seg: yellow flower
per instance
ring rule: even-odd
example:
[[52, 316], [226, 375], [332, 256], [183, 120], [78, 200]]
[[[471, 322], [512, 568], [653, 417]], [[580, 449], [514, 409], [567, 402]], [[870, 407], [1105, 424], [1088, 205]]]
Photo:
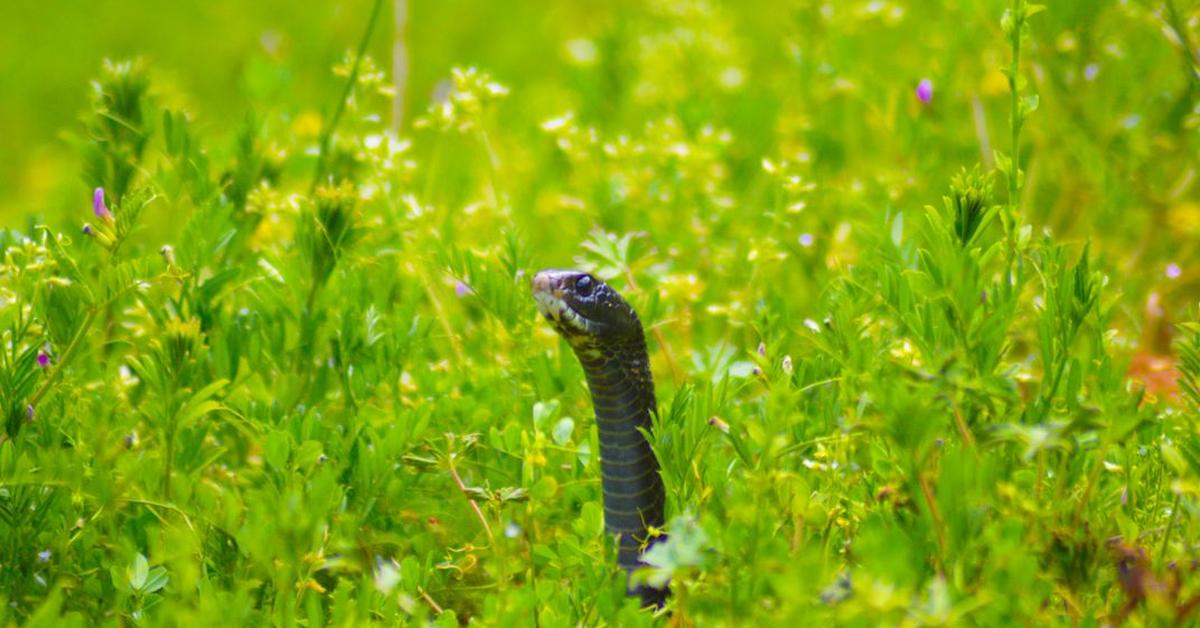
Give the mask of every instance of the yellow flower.
[[317, 112], [307, 111], [298, 115], [293, 122], [292, 127], [292, 131], [294, 135], [300, 138], [315, 138], [320, 135], [322, 127], [322, 118]]
[[293, 230], [293, 225], [286, 221], [282, 220], [280, 215], [275, 213], [264, 216], [258, 223], [250, 239], [251, 247], [255, 249], [261, 249], [280, 242], [285, 242], [290, 237]]
[[1200, 234], [1200, 204], [1185, 201], [1171, 207], [1168, 211], [1168, 222], [1172, 231], [1180, 233], [1195, 235]]
[[997, 96], [1009, 93], [1008, 77], [998, 69], [993, 69], [986, 73], [980, 85], [980, 90], [984, 96]]

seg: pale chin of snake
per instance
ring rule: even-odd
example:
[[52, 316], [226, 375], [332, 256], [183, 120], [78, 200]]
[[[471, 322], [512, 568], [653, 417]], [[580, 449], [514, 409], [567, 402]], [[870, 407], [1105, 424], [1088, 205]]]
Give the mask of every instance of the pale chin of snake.
[[564, 323], [576, 331], [586, 332], [589, 328], [588, 322], [584, 319], [568, 305], [558, 298], [549, 293], [537, 291], [534, 295], [537, 306], [542, 315], [557, 323]]

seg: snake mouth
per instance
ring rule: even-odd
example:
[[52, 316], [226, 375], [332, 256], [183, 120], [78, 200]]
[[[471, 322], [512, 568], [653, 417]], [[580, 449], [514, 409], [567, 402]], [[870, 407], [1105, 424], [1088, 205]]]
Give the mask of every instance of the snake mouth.
[[567, 300], [562, 283], [556, 273], [552, 271], [543, 271], [534, 276], [532, 283], [533, 295], [538, 309], [542, 316], [564, 335], [590, 334], [593, 324], [585, 315], [573, 307]]
[[543, 317], [561, 331], [566, 332], [585, 333], [589, 331], [591, 324], [583, 315], [572, 307], [563, 297], [560, 290], [539, 290], [535, 284], [534, 296], [537, 307]]

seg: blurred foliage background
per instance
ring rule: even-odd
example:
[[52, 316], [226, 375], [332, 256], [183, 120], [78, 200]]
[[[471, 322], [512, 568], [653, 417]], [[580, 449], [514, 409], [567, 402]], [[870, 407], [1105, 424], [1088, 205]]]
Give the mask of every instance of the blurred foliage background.
[[[0, 32], [0, 218], [6, 255], [0, 279], [0, 411], [0, 622], [57, 625], [62, 622], [339, 624], [472, 621], [513, 625], [723, 623], [785, 619], [852, 624], [1193, 622], [1200, 594], [1194, 559], [1200, 533], [1200, 327], [1196, 327], [1200, 223], [1200, 3], [1191, 0], [1054, 2], [1014, 31], [1001, 16], [1024, 2], [421, 1], [377, 2], [12, 2]], [[630, 602], [601, 532], [596, 435], [579, 365], [534, 314], [527, 277], [543, 266], [582, 266], [615, 283], [647, 321], [662, 413], [653, 438], [670, 495], [671, 551], [655, 568], [674, 583], [673, 615], [653, 617]], [[1021, 39], [1019, 174], [1013, 170], [1011, 67], [1015, 32]], [[391, 65], [397, 44], [408, 58], [401, 81]], [[368, 22], [375, 25], [363, 59], [354, 54]]]
[[[711, 3], [696, 11], [685, 3], [617, 1], [601, 5], [549, 2], [496, 3], [449, 0], [411, 3], [405, 37], [411, 67], [403, 98], [405, 111], [417, 114], [427, 106], [452, 66], [483, 66], [516, 93], [498, 112], [502, 127], [533, 134], [539, 122], [569, 110], [601, 130], [622, 129], [668, 113], [689, 128], [714, 119], [737, 137], [737, 183], [756, 174], [759, 156], [807, 150], [826, 187], [881, 186], [902, 202], [915, 181], [948, 177], [960, 163], [990, 159], [990, 148], [1005, 147], [1007, 86], [1000, 70], [1008, 53], [996, 17], [1002, 2]], [[251, 111], [286, 122], [327, 109], [340, 84], [328, 70], [358, 41], [370, 1], [320, 2], [297, 10], [287, 2], [236, 3], [223, 0], [166, 7], [126, 1], [43, 3], [15, 0], [0, 30], [0, 136], [0, 211], [5, 224], [20, 225], [31, 215], [58, 217], [80, 193], [74, 153], [60, 136], [77, 130], [100, 59], [143, 56], [152, 61], [156, 88], [167, 101], [191, 111], [205, 131], [228, 138], [234, 131], [221, 121], [239, 119]], [[1163, 8], [1149, 1], [1064, 3], [1035, 24], [1028, 56], [1047, 122], [1029, 130], [1027, 151], [1036, 157], [1027, 188], [1037, 223], [1114, 242], [1123, 263], [1162, 268], [1167, 254], [1192, 256], [1199, 223], [1195, 206], [1195, 82]], [[386, 71], [391, 57], [391, 16], [386, 14], [369, 50]], [[937, 96], [934, 107], [921, 108], [911, 96], [920, 78], [932, 78]], [[1194, 17], [1185, 1], [1175, 10], [1189, 30]], [[511, 175], [536, 173], [532, 163], [515, 163]], [[512, 185], [533, 196], [537, 186]]]

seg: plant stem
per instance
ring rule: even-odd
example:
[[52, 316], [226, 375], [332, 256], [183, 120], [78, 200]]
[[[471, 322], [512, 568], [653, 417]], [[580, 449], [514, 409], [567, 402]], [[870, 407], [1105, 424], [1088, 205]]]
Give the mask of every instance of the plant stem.
[[1168, 24], [1178, 37], [1184, 58], [1185, 69], [1194, 86], [1200, 86], [1200, 55], [1193, 49], [1188, 32], [1176, 8], [1173, 0], [1165, 0], [1165, 5]]
[[434, 601], [422, 587], [418, 587], [418, 591], [422, 599], [426, 601], [434, 611], [436, 615], [440, 615], [444, 613], [443, 608]]
[[30, 406], [36, 407], [49, 390], [73, 357], [84, 336], [94, 321], [97, 311], [93, 308], [89, 308], [82, 323], [65, 350], [60, 360], [28, 402]]
[[494, 542], [494, 536], [486, 517], [475, 501], [470, 496], [467, 492], [465, 484], [462, 480], [455, 467], [453, 460], [454, 452], [447, 452], [446, 460], [448, 470], [460, 491], [466, 499], [477, 517], [480, 521], [485, 532], [490, 542]]
[[1098, 450], [1097, 461], [1087, 476], [1083, 492], [1077, 505], [1074, 513], [1073, 520], [1074, 525], [1078, 525], [1085, 510], [1092, 491], [1104, 464], [1104, 460], [1107, 453], [1108, 446], [1106, 442]]
[[964, 443], [968, 447], [972, 447], [974, 442], [970, 432], [964, 421], [959, 405], [957, 403], [952, 404], [954, 417], [956, 426]]
[[491, 201], [494, 208], [500, 209], [502, 201], [506, 207], [508, 203], [507, 196], [500, 191], [499, 176], [500, 160], [491, 143], [488, 133], [484, 130], [482, 121], [481, 120], [478, 132], [479, 140], [488, 158], [490, 190]]
[[934, 527], [939, 554], [934, 557], [940, 574], [945, 574], [945, 569], [942, 557], [946, 551], [945, 524], [938, 507], [932, 489], [924, 472], [918, 469], [916, 474], [919, 486], [929, 511]]
[[1040, 504], [1043, 496], [1043, 488], [1045, 473], [1045, 466], [1046, 452], [1045, 448], [1040, 448], [1037, 454], [1037, 467], [1035, 479], [1035, 490], [1036, 502]]
[[1011, 130], [1011, 169], [1009, 173], [1009, 207], [1010, 219], [1015, 219], [1018, 202], [1019, 189], [1020, 147], [1019, 140], [1022, 121], [1020, 108], [1018, 80], [1019, 76], [1020, 47], [1021, 31], [1023, 25], [1022, 8], [1022, 0], [1013, 0], [1012, 4], [1013, 30], [1010, 34], [1012, 62], [1009, 75], [1011, 102], [1010, 122]]
[[424, 289], [443, 328], [444, 332], [457, 360], [456, 364], [461, 366], [465, 365], [465, 357], [457, 335], [433, 286], [427, 275], [422, 274], [421, 279]]
[[335, 107], [333, 114], [323, 130], [320, 138], [317, 164], [313, 180], [310, 186], [310, 193], [315, 190], [325, 174], [325, 167], [332, 135], [339, 123], [344, 111], [346, 103], [356, 83], [361, 62], [374, 29], [383, 4], [383, 0], [375, 0], [365, 29], [357, 50], [351, 69], [340, 97]]
[[1069, 356], [1065, 355], [1059, 358], [1055, 367], [1055, 371], [1050, 381], [1050, 386], [1046, 389], [1045, 394], [1038, 399], [1035, 405], [1035, 409], [1037, 413], [1037, 422], [1043, 421], [1048, 412], [1059, 387]]
[[[677, 386], [682, 384], [684, 380], [682, 375], [678, 368], [669, 344], [667, 344], [661, 331], [657, 326], [653, 326], [651, 330], [659, 344], [667, 363], [672, 376], [672, 380]], [[626, 267], [625, 272], [631, 288], [634, 292], [640, 291], [635, 279], [631, 268]]]
[[1181, 496], [1179, 492], [1176, 491], [1172, 504], [1170, 521], [1168, 521], [1162, 544], [1159, 553], [1159, 559], [1160, 563], [1164, 559], [1178, 514]]
[[1044, 396], [1039, 397], [1039, 402], [1036, 408], [1039, 422], [1044, 419], [1056, 395], [1066, 368], [1070, 361], [1070, 348], [1074, 343], [1078, 335], [1082, 323], [1075, 323], [1064, 336], [1062, 342], [1061, 355], [1057, 356], [1055, 370], [1051, 380], [1050, 387], [1045, 392]]
[[409, 59], [407, 45], [408, 0], [394, 0], [393, 9], [393, 82], [394, 92], [392, 106], [392, 130], [398, 137], [403, 127], [405, 115], [405, 101], [409, 70]]
[[162, 486], [162, 493], [164, 502], [170, 502], [171, 496], [171, 476], [173, 472], [173, 467], [175, 432], [175, 423], [176, 417], [172, 416], [166, 432], [166, 446]]

